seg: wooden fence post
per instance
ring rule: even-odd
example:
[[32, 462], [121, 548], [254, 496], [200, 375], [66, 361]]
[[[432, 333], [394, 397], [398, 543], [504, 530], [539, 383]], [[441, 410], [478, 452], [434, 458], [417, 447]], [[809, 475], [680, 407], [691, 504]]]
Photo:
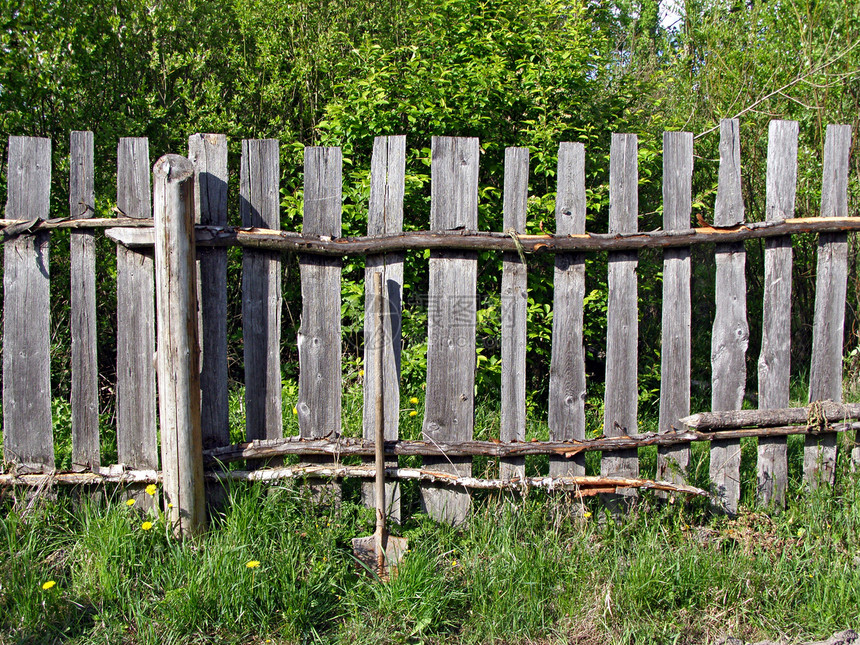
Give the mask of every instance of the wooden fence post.
[[206, 527], [200, 411], [200, 379], [199, 364], [196, 262], [194, 235], [194, 166], [187, 158], [177, 155], [165, 155], [157, 161], [153, 169], [155, 242], [156, 302], [158, 330], [158, 347], [157, 362], [163, 473], [168, 519], [177, 535], [188, 537], [201, 533]]
[[[819, 235], [816, 280], [816, 291], [810, 378], [809, 401], [828, 400], [842, 402], [842, 377], [844, 317], [847, 288], [847, 233], [829, 233]], [[824, 151], [821, 208], [821, 216], [848, 216], [848, 202], [847, 197], [851, 125], [828, 125]], [[811, 487], [833, 483], [837, 450], [835, 433], [827, 433], [819, 437], [806, 437], [804, 455], [804, 478]]]
[[[16, 464], [18, 473], [49, 471], [54, 470], [50, 375], [50, 307], [49, 232], [42, 231], [34, 234], [24, 234], [4, 242], [3, 367], [3, 430], [5, 459]], [[28, 220], [49, 218], [51, 170], [51, 140], [31, 137], [9, 137], [8, 149], [6, 218]]]
[[[552, 344], [549, 384], [548, 420], [551, 441], [585, 440], [585, 405], [586, 387], [585, 358], [583, 340], [583, 306], [585, 291], [585, 253], [560, 253], [555, 256], [554, 277]], [[556, 235], [584, 234], [586, 224], [585, 151], [583, 143], [560, 143], [557, 166]], [[572, 458], [550, 456], [549, 476], [585, 476], [585, 454], [579, 454]]]
[[[680, 418], [687, 416], [690, 410], [691, 328], [691, 247], [681, 247], [674, 249], [665, 249], [663, 255], [661, 379], [659, 418], [659, 432], [669, 432]], [[663, 136], [663, 201], [664, 205], [663, 228], [667, 231], [690, 228], [691, 213], [693, 160], [693, 134], [684, 132], [665, 132]], [[686, 446], [660, 447], [658, 453], [657, 479], [680, 483], [686, 482], [690, 460], [690, 447]]]
[[[72, 230], [70, 240], [71, 278], [71, 347], [72, 469], [80, 471], [97, 468], [100, 463], [98, 380], [97, 350], [96, 277], [96, 258], [95, 235], [93, 230]], [[70, 145], [70, 182], [69, 195], [70, 217], [75, 220], [94, 217], [94, 139], [93, 132], [71, 132]]]
[[[637, 276], [638, 254], [635, 250], [608, 253], [607, 351], [606, 356], [606, 391], [604, 405], [604, 433], [608, 438], [638, 433], [638, 319]], [[612, 134], [610, 164], [610, 233], [635, 233], [638, 229], [638, 140], [635, 134]], [[608, 457], [604, 456], [601, 463], [601, 475], [606, 476], [637, 477], [639, 472], [638, 454], [636, 450], [618, 452]]]
[[[501, 360], [502, 364], [500, 438], [502, 442], [524, 441], [526, 430], [526, 372], [527, 314], [527, 267], [519, 253], [503, 253], [501, 319]], [[504, 201], [504, 232], [515, 236], [525, 233], [528, 192], [529, 164], [529, 152], [527, 148], [507, 148], [505, 152]], [[500, 459], [500, 478], [525, 477], [525, 463], [523, 458], [504, 459]]]
[[[741, 410], [746, 384], [746, 366], [745, 359], [749, 334], [746, 313], [745, 251], [743, 242], [717, 245], [715, 250], [716, 270], [715, 287], [716, 309], [712, 339], [712, 411]], [[743, 222], [744, 208], [741, 191], [741, 177], [739, 123], [737, 119], [723, 119], [721, 124], [719, 181], [714, 216], [714, 225], [722, 227], [734, 226]], [[710, 477], [715, 494], [730, 514], [736, 514], [740, 493], [740, 440], [714, 440], [711, 445]]]
[[[792, 241], [790, 236], [767, 239], [765, 243], [765, 265], [763, 307], [762, 348], [758, 364], [760, 409], [788, 408], [790, 396], [790, 355], [792, 264]], [[771, 121], [769, 128], [769, 141], [767, 162], [766, 221], [780, 221], [794, 217], [798, 139], [798, 123], [793, 121]], [[785, 504], [785, 493], [787, 482], [787, 446], [785, 437], [759, 437], [758, 442], [757, 496], [759, 503], [781, 509]]]
[[[156, 422], [156, 379], [154, 365], [155, 343], [154, 268], [151, 249], [133, 249], [117, 245], [117, 441], [119, 462], [133, 469], [158, 469], [158, 440]], [[124, 216], [147, 220], [152, 217], [148, 139], [144, 138], [123, 138], [118, 142], [117, 161], [117, 207]], [[142, 508], [149, 509], [156, 503], [154, 498], [139, 492], [133, 495]]]
[[[477, 256], [476, 252], [432, 251], [429, 262], [427, 380], [423, 435], [430, 442], [464, 441], [473, 439], [476, 354], [475, 348]], [[460, 229], [477, 230], [477, 219], [479, 143], [477, 138], [432, 137], [431, 146], [431, 230], [438, 231]], [[439, 487], [431, 484], [421, 486], [423, 506], [432, 518], [454, 524], [465, 523], [470, 507], [469, 491]], [[424, 465], [434, 470], [455, 473], [459, 476], [471, 476], [471, 460], [460, 458], [443, 459], [425, 458]]]
[[[373, 358], [378, 343], [383, 342], [384, 437], [387, 442], [399, 438], [400, 394], [400, 366], [404, 252], [367, 255], [365, 272], [364, 361], [365, 376], [364, 381], [363, 436], [368, 441], [375, 441], [376, 365]], [[402, 232], [403, 202], [405, 187], [405, 136], [375, 137], [371, 168], [371, 181], [368, 212], [367, 235], [394, 235]], [[384, 339], [377, 339], [374, 332], [375, 304], [373, 285], [375, 273], [382, 273], [387, 307], [383, 322]], [[399, 523], [401, 515], [399, 482], [388, 482], [384, 486], [388, 517]], [[375, 508], [375, 492], [373, 483], [365, 482], [362, 486], [362, 494], [365, 505]], [[386, 460], [386, 467], [397, 467], [397, 458]]]

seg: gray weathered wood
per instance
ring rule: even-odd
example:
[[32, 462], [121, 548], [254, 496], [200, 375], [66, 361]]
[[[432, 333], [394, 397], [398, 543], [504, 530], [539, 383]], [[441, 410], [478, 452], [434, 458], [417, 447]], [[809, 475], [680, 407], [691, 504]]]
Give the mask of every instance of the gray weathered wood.
[[[501, 362], [502, 366], [500, 436], [500, 441], [524, 441], [526, 429], [526, 365], [527, 267], [519, 254], [507, 252], [502, 257], [501, 346]], [[504, 203], [504, 231], [516, 236], [525, 233], [528, 192], [529, 164], [529, 152], [527, 148], [507, 148], [505, 152]], [[525, 476], [524, 459], [502, 459], [500, 463], [500, 475], [501, 479]]]
[[[281, 257], [279, 253], [246, 249], [243, 254], [242, 277], [242, 299], [246, 416], [246, 436], [248, 440], [281, 437], [283, 433], [280, 340], [282, 301], [281, 280]], [[240, 170], [240, 212], [243, 226], [280, 229], [279, 200], [280, 167], [279, 162], [279, 142], [274, 139], [260, 140], [243, 140]]]
[[[14, 462], [17, 472], [53, 471], [54, 465], [51, 406], [50, 371], [50, 309], [49, 232], [24, 235], [5, 241], [3, 283], [4, 288], [3, 361], [3, 432], [5, 461]], [[47, 218], [49, 213], [51, 172], [51, 139], [28, 137], [9, 137], [8, 149], [6, 217], [17, 219]]]
[[[297, 410], [301, 437], [340, 436], [341, 430], [342, 365], [341, 360], [341, 259], [301, 254], [299, 258], [302, 292], [302, 317], [298, 340], [300, 372]], [[340, 237], [341, 232], [342, 192], [342, 153], [340, 148], [328, 147], [307, 147], [304, 154], [304, 196], [303, 235]]]
[[[474, 424], [474, 391], [476, 360], [475, 336], [476, 306], [477, 253], [433, 251], [429, 261], [427, 380], [423, 432], [425, 439], [432, 441], [458, 441], [472, 439]], [[431, 230], [477, 229], [479, 143], [477, 138], [433, 137], [431, 171]], [[463, 523], [469, 515], [470, 499], [467, 491], [444, 489], [429, 485], [421, 488], [423, 506], [431, 517], [455, 524]], [[471, 460], [461, 458], [436, 460], [428, 458], [423, 461], [427, 467], [466, 476], [471, 475]]]
[[206, 521], [202, 450], [197, 298], [196, 258], [194, 241], [195, 183], [195, 167], [187, 158], [176, 155], [165, 155], [156, 162], [153, 171], [155, 238], [156, 303], [158, 332], [157, 373], [164, 489], [166, 496], [168, 521], [176, 535], [190, 537], [205, 531]]
[[[712, 409], [716, 411], [740, 409], [743, 401], [746, 377], [745, 357], [749, 334], [746, 316], [745, 249], [742, 243], [718, 244], [715, 250], [716, 270], [715, 298], [716, 309], [712, 335]], [[719, 180], [714, 217], [714, 226], [731, 226], [743, 222], [744, 210], [741, 191], [739, 122], [735, 119], [723, 119], [721, 124]], [[710, 476], [713, 490], [725, 510], [731, 514], [736, 512], [740, 494], [740, 441], [712, 441], [711, 451]]]
[[[72, 469], [77, 470], [90, 470], [100, 466], [97, 346], [96, 287], [96, 254], [94, 230], [72, 230], [70, 239], [71, 283], [71, 363]], [[92, 132], [73, 131], [70, 138], [70, 172], [69, 195], [70, 217], [75, 220], [94, 216], [94, 138]]]
[[[556, 255], [554, 272], [553, 322], [548, 411], [548, 422], [551, 440], [583, 440], [585, 436], [585, 415], [584, 406], [586, 391], [585, 358], [583, 342], [583, 303], [585, 292], [585, 257], [583, 253], [566, 253]], [[559, 150], [557, 171], [556, 230], [558, 235], [584, 235], [586, 214], [585, 173], [585, 149], [582, 143], [561, 143]], [[584, 454], [568, 460], [554, 457], [550, 459], [549, 476], [575, 475], [580, 476], [585, 474]]]
[[[842, 363], [845, 304], [847, 292], [847, 236], [844, 232], [819, 235], [816, 280], [816, 293], [810, 378], [809, 401], [824, 400], [842, 401]], [[828, 125], [824, 153], [821, 210], [821, 216], [848, 216], [847, 190], [852, 127], [844, 125]], [[804, 454], [804, 478], [812, 487], [822, 483], [832, 483], [835, 471], [836, 451], [836, 434], [828, 434], [819, 439], [807, 438]]]
[[[404, 253], [368, 255], [366, 259], [365, 282], [365, 315], [364, 320], [365, 340], [364, 363], [365, 369], [363, 423], [363, 437], [368, 440], [374, 439], [374, 405], [376, 398], [376, 367], [372, 357], [378, 341], [373, 334], [373, 315], [375, 305], [371, 287], [376, 273], [382, 273], [387, 309], [383, 322], [383, 366], [384, 436], [386, 440], [395, 440], [399, 438], [398, 425], [400, 410], [400, 373], [403, 271]], [[368, 236], [379, 235], [394, 235], [402, 232], [403, 212], [403, 200], [405, 188], [405, 136], [375, 137], [372, 160], [367, 232]], [[389, 481], [384, 487], [388, 518], [399, 523], [401, 515], [399, 483]], [[366, 483], [362, 487], [363, 502], [371, 508], [375, 507], [374, 485]], [[385, 467], [397, 467], [397, 460], [388, 460]]]
[[[117, 437], [119, 462], [136, 469], [158, 468], [158, 447], [156, 415], [154, 276], [152, 250], [139, 251], [117, 246]], [[148, 139], [144, 138], [124, 138], [119, 140], [117, 156], [117, 207], [126, 216], [138, 219], [152, 217]], [[144, 506], [151, 505], [152, 498], [140, 494], [137, 500]]]
[[[769, 238], [765, 245], [765, 264], [763, 308], [762, 347], [758, 365], [759, 407], [763, 409], [786, 408], [789, 404], [792, 260], [792, 242], [790, 237]], [[766, 219], [771, 222], [793, 218], [796, 188], [798, 137], [798, 123], [793, 121], [771, 121], [769, 128], [766, 203]], [[772, 505], [778, 508], [784, 507], [787, 482], [787, 451], [785, 438], [763, 438], [758, 443], [757, 500], [764, 505]]]
[[[608, 257], [607, 349], [606, 356], [606, 391], [604, 403], [604, 435], [612, 437], [634, 434], [638, 431], [637, 416], [638, 392], [638, 305], [637, 276], [638, 254], [634, 251], [611, 252]], [[638, 228], [638, 187], [637, 136], [628, 134], [613, 134], [611, 140], [610, 163], [610, 200], [609, 233], [634, 233]], [[628, 453], [616, 453], [601, 460], [601, 473], [605, 476], [639, 476], [638, 452], [633, 450]]]
[[803, 408], [764, 409], [752, 410], [737, 410], [699, 413], [679, 420], [680, 424], [675, 428], [680, 429], [687, 427], [699, 430], [719, 430], [740, 428], [753, 426], [758, 427], [776, 426], [790, 424], [806, 424], [817, 428], [817, 432], [822, 432], [824, 428], [818, 428], [821, 423], [860, 418], [860, 404], [844, 404], [825, 400]]
[[[678, 419], [688, 415], [690, 410], [691, 324], [691, 253], [689, 247], [664, 250], [663, 263], [661, 386], [659, 417], [659, 432], [668, 432]], [[663, 136], [663, 227], [665, 231], [682, 230], [690, 227], [692, 194], [693, 148], [693, 134], [684, 132], [665, 132]], [[660, 479], [682, 483], [687, 479], [690, 458], [689, 446], [659, 448], [657, 476]]]
[[[199, 318], [201, 411], [202, 440], [204, 448], [212, 448], [229, 444], [227, 354], [227, 284], [227, 249], [201, 248], [197, 250]], [[195, 134], [188, 137], [189, 158], [195, 169], [195, 221], [200, 224], [227, 226], [227, 137], [219, 134]]]

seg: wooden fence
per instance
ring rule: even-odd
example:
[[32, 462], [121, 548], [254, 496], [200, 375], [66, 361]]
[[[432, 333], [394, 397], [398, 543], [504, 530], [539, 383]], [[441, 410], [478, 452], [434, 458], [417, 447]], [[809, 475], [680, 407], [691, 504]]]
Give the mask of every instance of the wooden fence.
[[[758, 436], [758, 498], [765, 503], [784, 505], [787, 476], [786, 435], [806, 434], [804, 475], [811, 484], [833, 480], [838, 430], [851, 429], [860, 408], [815, 402], [841, 402], [843, 333], [847, 283], [847, 234], [860, 229], [860, 218], [848, 218], [847, 187], [851, 127], [827, 127], [820, 218], [794, 219], [798, 125], [787, 121], [772, 121], [767, 162], [767, 221], [744, 223], [738, 121], [721, 123], [719, 183], [713, 225], [690, 229], [694, 139], [689, 132], [664, 133], [663, 231], [638, 233], [637, 136], [614, 133], [611, 140], [609, 233], [586, 233], [585, 149], [578, 142], [559, 147], [555, 235], [525, 235], [529, 158], [526, 148], [507, 149], [504, 184], [504, 232], [477, 232], [479, 143], [475, 138], [433, 138], [430, 231], [403, 233], [406, 144], [404, 136], [378, 137], [373, 150], [367, 237], [341, 239], [342, 154], [338, 148], [305, 148], [303, 233], [279, 231], [279, 143], [274, 140], [243, 140], [240, 177], [241, 228], [227, 227], [227, 141], [223, 135], [192, 135], [187, 158], [167, 155], [152, 168], [146, 138], [121, 139], [117, 150], [117, 219], [94, 219], [92, 132], [71, 134], [70, 218], [48, 220], [52, 142], [38, 138], [10, 137], [4, 248], [3, 437], [7, 472], [0, 484], [51, 480], [149, 482], [159, 478], [158, 421], [160, 417], [165, 488], [175, 521], [203, 522], [182, 490], [201, 490], [204, 448], [208, 478], [265, 479], [292, 476], [373, 476], [373, 468], [340, 465], [340, 455], [371, 455], [377, 377], [373, 360], [365, 360], [364, 441], [341, 438], [341, 257], [366, 254], [365, 352], [383, 343], [384, 429], [391, 476], [420, 478], [423, 504], [435, 518], [460, 523], [469, 511], [468, 487], [552, 486], [586, 493], [631, 491], [637, 486], [684, 491], [692, 441], [711, 441], [710, 476], [715, 501], [734, 513], [740, 496], [740, 437]], [[72, 459], [76, 473], [55, 474], [51, 417], [49, 264], [50, 230], [71, 227]], [[404, 256], [416, 249], [430, 249], [426, 400], [422, 442], [398, 441], [400, 348]], [[501, 425], [499, 443], [473, 441], [478, 250], [503, 252]], [[552, 348], [548, 415], [550, 442], [525, 442], [527, 270], [524, 253], [555, 254]], [[101, 228], [117, 243], [117, 466], [100, 468], [96, 356], [95, 233]], [[663, 305], [659, 433], [637, 433], [637, 251], [642, 248], [663, 248]], [[817, 281], [808, 409], [788, 410], [789, 383], [792, 233], [818, 232]], [[586, 252], [608, 251], [607, 340], [604, 433], [599, 439], [586, 440], [583, 323]], [[712, 341], [712, 414], [690, 415], [691, 245], [716, 242], [716, 309]], [[299, 252], [302, 296], [297, 409], [300, 437], [283, 438], [281, 367], [281, 262], [285, 251]], [[230, 446], [228, 423], [226, 303], [227, 246], [242, 246], [242, 317], [247, 445]], [[762, 343], [759, 361], [759, 411], [739, 412], [745, 392], [748, 343], [744, 239], [766, 238]], [[304, 454], [301, 466], [217, 472], [214, 463], [288, 455]], [[375, 273], [384, 275], [384, 338], [374, 338], [372, 280]], [[638, 447], [658, 445], [658, 483], [639, 480]], [[471, 457], [477, 453], [500, 458], [500, 481], [473, 479]], [[523, 457], [528, 454], [550, 454], [549, 478], [526, 478]], [[585, 478], [585, 451], [602, 449], [601, 477]], [[396, 454], [423, 455], [422, 469], [397, 468]], [[193, 469], [181, 486], [167, 481], [187, 457]], [[156, 394], [156, 311], [158, 315], [159, 398]]]

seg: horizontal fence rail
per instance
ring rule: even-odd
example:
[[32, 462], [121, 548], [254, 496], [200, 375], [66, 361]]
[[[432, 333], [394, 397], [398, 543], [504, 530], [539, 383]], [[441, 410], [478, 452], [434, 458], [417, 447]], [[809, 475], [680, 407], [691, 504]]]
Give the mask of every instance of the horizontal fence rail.
[[[184, 461], [206, 462], [206, 479], [257, 481], [315, 477], [372, 477], [374, 404], [381, 379], [387, 476], [419, 480], [422, 505], [435, 518], [459, 524], [469, 516], [468, 488], [511, 489], [534, 487], [627, 495], [641, 487], [666, 495], [704, 492], [688, 485], [691, 442], [710, 441], [710, 492], [714, 505], [733, 514], [739, 503], [740, 440], [758, 437], [757, 498], [765, 504], [784, 506], [787, 481], [786, 435], [805, 434], [804, 478], [813, 486], [833, 481], [838, 432], [855, 431], [859, 406], [841, 404], [843, 335], [847, 289], [847, 233], [860, 231], [860, 218], [848, 217], [847, 184], [851, 129], [829, 125], [824, 152], [821, 217], [794, 218], [798, 124], [776, 120], [771, 126], [767, 166], [766, 222], [746, 222], [740, 187], [740, 142], [738, 121], [721, 123], [719, 180], [713, 225], [690, 227], [694, 142], [691, 133], [664, 134], [663, 230], [639, 231], [637, 136], [613, 135], [609, 161], [609, 233], [586, 232], [585, 148], [579, 143], [561, 143], [558, 156], [555, 234], [525, 235], [529, 161], [527, 149], [507, 149], [504, 182], [504, 231], [477, 231], [479, 144], [477, 139], [434, 137], [431, 149], [430, 230], [404, 232], [405, 137], [377, 137], [372, 157], [367, 236], [341, 238], [342, 160], [339, 148], [305, 149], [303, 233], [280, 230], [278, 140], [243, 140], [239, 179], [240, 228], [228, 226], [227, 140], [222, 134], [190, 136], [187, 161], [175, 158], [159, 172], [182, 166], [194, 188], [174, 210], [187, 219], [189, 240], [183, 280], [197, 291], [176, 299], [173, 268], [156, 280], [162, 257], [172, 257], [157, 222], [174, 196], [153, 200], [148, 140], [121, 139], [118, 145], [116, 218], [95, 218], [93, 134], [71, 133], [69, 217], [49, 219], [50, 140], [10, 137], [6, 218], [0, 221], [4, 252], [3, 438], [7, 473], [0, 475], [0, 485], [119, 482], [142, 504], [174, 504], [190, 521], [175, 520], [181, 533], [199, 531], [199, 477], [174, 479], [164, 501], [144, 494], [140, 486], [159, 479], [159, 425], [176, 433], [160, 461], [163, 469], [182, 469]], [[375, 334], [373, 289], [365, 289], [364, 352], [383, 344], [382, 379], [367, 360], [362, 439], [342, 436], [341, 262], [350, 255], [366, 256], [366, 283], [383, 274], [383, 334]], [[55, 473], [51, 419], [49, 259], [51, 231], [71, 228], [72, 473]], [[427, 377], [422, 441], [400, 440], [398, 422], [404, 254], [429, 250]], [[475, 441], [476, 287], [479, 251], [502, 253], [502, 402], [499, 440]], [[117, 244], [117, 440], [120, 464], [102, 468], [98, 426], [95, 233], [102, 231]], [[548, 441], [526, 441], [527, 254], [554, 254], [552, 353], [549, 369]], [[638, 250], [663, 250], [663, 306], [659, 429], [655, 434], [638, 432]], [[808, 408], [788, 409], [791, 235], [818, 233], [818, 261]], [[586, 253], [608, 253], [607, 366], [602, 437], [586, 438], [584, 404], [587, 387], [583, 342]], [[712, 346], [712, 412], [690, 416], [691, 247], [715, 243], [716, 278]], [[231, 446], [227, 408], [227, 246], [242, 251], [242, 325], [245, 378], [246, 442]], [[299, 253], [302, 317], [298, 337], [298, 437], [283, 437], [281, 336], [283, 253]], [[757, 411], [739, 411], [745, 394], [748, 345], [745, 240], [765, 239], [764, 312]], [[192, 365], [197, 378], [182, 377], [175, 387], [195, 389], [179, 407], [200, 406], [200, 420], [192, 422], [156, 414], [156, 362], [175, 377], [177, 364]], [[156, 312], [163, 321], [185, 320], [180, 364], [155, 353]], [[638, 448], [658, 446], [657, 483], [640, 479]], [[471, 458], [478, 455], [500, 459], [497, 481], [473, 477]], [[550, 455], [548, 477], [526, 477], [525, 455]], [[585, 477], [585, 452], [602, 451], [600, 477]], [[399, 518], [399, 487], [395, 480], [386, 489], [394, 520]], [[423, 460], [421, 468], [399, 468], [396, 457], [412, 455]], [[339, 464], [345, 455], [364, 459], [364, 466]], [[248, 470], [223, 471], [223, 464], [243, 461]], [[169, 350], [175, 338], [159, 336], [159, 352]], [[283, 465], [288, 455], [302, 455], [302, 465]], [[365, 485], [362, 499], [373, 506], [373, 490]]]

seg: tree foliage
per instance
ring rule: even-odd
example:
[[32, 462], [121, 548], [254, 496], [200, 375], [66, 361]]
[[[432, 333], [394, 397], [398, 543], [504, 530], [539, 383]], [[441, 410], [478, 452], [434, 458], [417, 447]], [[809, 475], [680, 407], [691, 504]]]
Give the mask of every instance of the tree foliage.
[[[305, 145], [339, 145], [345, 152], [344, 235], [365, 231], [370, 153], [374, 135], [407, 134], [406, 228], [426, 228], [429, 216], [429, 145], [433, 135], [477, 136], [482, 142], [479, 225], [500, 231], [504, 147], [527, 146], [531, 153], [529, 232], [553, 231], [556, 151], [560, 141], [582, 141], [587, 147], [588, 230], [606, 231], [608, 208], [608, 153], [610, 132], [636, 132], [640, 138], [640, 228], [661, 227], [661, 131], [684, 129], [696, 134], [695, 212], [709, 220], [716, 190], [718, 121], [739, 115], [742, 127], [743, 185], [748, 220], [763, 219], [767, 124], [773, 117], [800, 121], [798, 216], [817, 215], [825, 125], [840, 122], [860, 128], [860, 13], [856, 0], [574, 0], [391, 0], [116, 0], [102, 4], [86, 0], [0, 0], [0, 122], [3, 134], [46, 136], [54, 141], [53, 214], [66, 214], [68, 131], [87, 128], [96, 132], [97, 214], [109, 215], [114, 194], [116, 141], [121, 136], [149, 136], [153, 160], [165, 152], [185, 152], [188, 134], [204, 131], [224, 132], [231, 142], [231, 219], [236, 221], [238, 155], [241, 138], [274, 137], [282, 141], [282, 225], [298, 231], [302, 205], [301, 149]], [[553, 267], [536, 258], [530, 263], [529, 352], [532, 391], [543, 392], [548, 374]], [[479, 284], [480, 389], [492, 393], [499, 373], [498, 257], [482, 256]], [[641, 365], [644, 392], [659, 380], [660, 254], [640, 254]], [[799, 238], [795, 246], [795, 371], [808, 355], [815, 259], [813, 240]], [[586, 344], [596, 382], [605, 341], [606, 257], [594, 256], [587, 267]], [[344, 328], [359, 340], [363, 264], [352, 260], [345, 265]], [[418, 305], [407, 312], [405, 378], [421, 381], [425, 321]], [[761, 296], [761, 246], [749, 245], [750, 359], [755, 360]], [[707, 381], [711, 311], [704, 304], [694, 325], [697, 378]], [[285, 280], [285, 365], [292, 364], [299, 295], [295, 280]], [[426, 293], [426, 263], [418, 253], [407, 259], [407, 296]], [[714, 280], [706, 252], [701, 252], [694, 280], [697, 302], [708, 303]], [[101, 298], [110, 301], [111, 256], [106, 245], [99, 261]], [[850, 208], [856, 213], [860, 182], [860, 155], [853, 155]], [[62, 270], [54, 272], [55, 302], [68, 303], [68, 286]], [[56, 350], [55, 382], [67, 382], [66, 351]], [[858, 301], [856, 271], [852, 267], [851, 324]], [[241, 379], [240, 352], [233, 343], [234, 377]], [[109, 338], [112, 325], [108, 307], [99, 322]], [[671, 25], [659, 18], [671, 7], [680, 17]], [[58, 305], [54, 319], [59, 330], [68, 309]], [[65, 266], [62, 247], [53, 253], [55, 268]], [[112, 355], [105, 349], [102, 370], [110, 375]], [[232, 312], [238, 343], [238, 305]], [[5, 175], [5, 150], [1, 150], [0, 175]], [[0, 176], [0, 200], [5, 200], [5, 183]]]

